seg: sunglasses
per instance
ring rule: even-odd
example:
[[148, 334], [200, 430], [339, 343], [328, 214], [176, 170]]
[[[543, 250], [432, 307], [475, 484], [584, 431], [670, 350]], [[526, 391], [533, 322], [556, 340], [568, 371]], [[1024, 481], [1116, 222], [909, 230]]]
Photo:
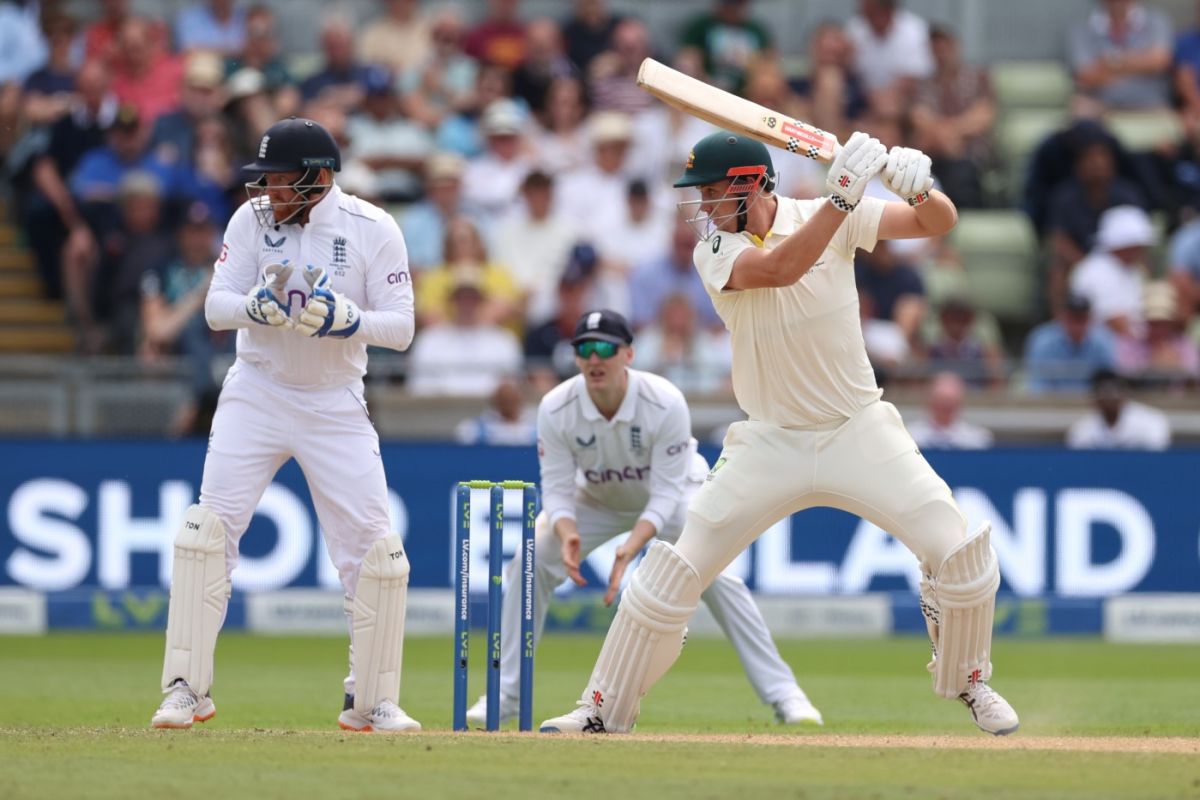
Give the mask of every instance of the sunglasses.
[[615, 356], [619, 349], [619, 345], [613, 342], [596, 340], [588, 340], [579, 343], [574, 346], [575, 352], [578, 357], [585, 360], [596, 354], [600, 358], [606, 360]]

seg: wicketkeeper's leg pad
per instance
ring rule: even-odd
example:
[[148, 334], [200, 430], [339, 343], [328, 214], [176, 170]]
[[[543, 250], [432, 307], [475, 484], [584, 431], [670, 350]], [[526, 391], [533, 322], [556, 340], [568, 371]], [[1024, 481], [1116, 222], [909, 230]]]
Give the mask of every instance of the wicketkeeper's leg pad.
[[398, 704], [403, 646], [406, 599], [410, 568], [401, 537], [391, 534], [372, 543], [362, 563], [354, 598], [350, 602], [355, 683], [354, 710], [366, 716], [380, 701], [389, 700]]
[[224, 619], [231, 589], [226, 562], [226, 532], [215, 512], [193, 504], [186, 512], [183, 524], [175, 539], [162, 685], [165, 692], [176, 679], [183, 678], [196, 694], [202, 697], [208, 693], [213, 679], [213, 660], [217, 636]]
[[649, 549], [632, 576], [607, 635], [584, 698], [597, 706], [607, 732], [628, 732], [636, 721], [641, 699], [653, 684], [670, 668], [681, 652], [687, 622], [698, 607], [702, 586], [697, 571], [672, 545], [658, 540]]
[[990, 650], [995, 608], [995, 595], [1000, 582], [998, 559], [990, 543], [990, 524], [986, 524], [952, 549], [933, 576], [926, 576], [921, 585], [921, 605], [933, 645], [933, 658], [928, 667], [933, 676], [935, 693], [947, 698], [958, 697], [972, 682], [989, 680], [991, 673]]

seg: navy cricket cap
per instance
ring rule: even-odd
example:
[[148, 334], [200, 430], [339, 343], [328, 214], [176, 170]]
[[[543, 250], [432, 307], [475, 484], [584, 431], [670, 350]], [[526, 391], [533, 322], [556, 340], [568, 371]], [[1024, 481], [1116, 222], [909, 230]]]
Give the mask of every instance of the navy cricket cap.
[[575, 327], [574, 335], [571, 341], [572, 345], [591, 340], [604, 341], [620, 345], [630, 345], [633, 340], [633, 334], [628, 322], [622, 315], [615, 311], [608, 309], [588, 311], [581, 316]]

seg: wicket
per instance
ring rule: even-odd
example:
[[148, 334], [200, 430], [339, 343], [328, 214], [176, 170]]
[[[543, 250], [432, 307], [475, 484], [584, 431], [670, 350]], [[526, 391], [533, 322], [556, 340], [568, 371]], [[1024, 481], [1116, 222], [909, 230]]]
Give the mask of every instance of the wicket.
[[454, 550], [456, 582], [455, 599], [456, 604], [454, 656], [455, 660], [453, 727], [455, 731], [467, 730], [468, 673], [470, 614], [470, 555], [471, 493], [473, 489], [490, 490], [489, 567], [487, 628], [488, 658], [486, 700], [486, 730], [498, 731], [500, 720], [500, 691], [502, 568], [504, 520], [504, 494], [506, 490], [522, 491], [522, 537], [518, 554], [522, 566], [520, 578], [521, 640], [519, 707], [519, 731], [532, 731], [532, 696], [534, 636], [534, 527], [539, 505], [536, 484], [512, 480], [498, 482], [476, 480], [459, 482], [456, 493]]

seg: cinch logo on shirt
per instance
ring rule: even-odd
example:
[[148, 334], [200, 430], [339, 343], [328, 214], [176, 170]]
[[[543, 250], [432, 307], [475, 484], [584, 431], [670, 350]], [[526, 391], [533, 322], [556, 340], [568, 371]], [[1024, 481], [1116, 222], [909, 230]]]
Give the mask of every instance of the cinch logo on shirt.
[[591, 484], [603, 484], [611, 482], [622, 483], [626, 481], [643, 481], [651, 470], [650, 466], [641, 467], [631, 466], [626, 466], [621, 469], [584, 470], [584, 477]]

